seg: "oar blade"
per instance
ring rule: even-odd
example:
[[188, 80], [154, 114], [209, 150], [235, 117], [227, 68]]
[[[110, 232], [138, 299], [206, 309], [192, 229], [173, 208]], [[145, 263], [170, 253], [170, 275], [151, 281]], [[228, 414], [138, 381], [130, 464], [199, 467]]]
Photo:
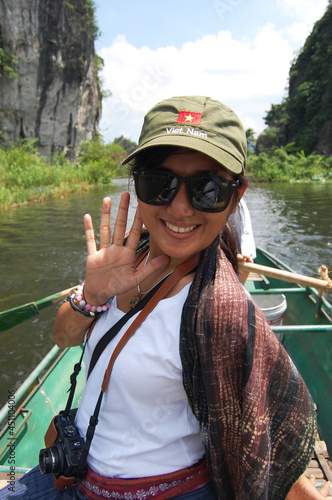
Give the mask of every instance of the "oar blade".
[[68, 295], [72, 288], [67, 289], [57, 293], [34, 302], [29, 303], [1, 312], [0, 313], [0, 332], [4, 331], [14, 326], [39, 314], [39, 311], [47, 307], [58, 303], [65, 299]]
[[39, 314], [38, 308], [34, 302], [32, 302], [0, 313], [0, 332], [4, 331], [18, 324]]

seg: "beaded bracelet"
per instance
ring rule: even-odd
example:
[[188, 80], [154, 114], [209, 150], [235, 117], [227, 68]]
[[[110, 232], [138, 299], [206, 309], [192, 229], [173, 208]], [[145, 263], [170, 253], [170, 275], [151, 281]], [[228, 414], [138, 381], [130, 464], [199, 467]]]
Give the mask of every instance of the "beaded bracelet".
[[84, 282], [82, 284], [77, 286], [76, 289], [72, 290], [68, 296], [66, 301], [69, 301], [71, 306], [75, 311], [80, 313], [87, 317], [96, 318], [100, 316], [109, 309], [112, 299], [112, 298], [104, 304], [100, 306], [94, 306], [87, 303], [85, 299], [83, 290]]

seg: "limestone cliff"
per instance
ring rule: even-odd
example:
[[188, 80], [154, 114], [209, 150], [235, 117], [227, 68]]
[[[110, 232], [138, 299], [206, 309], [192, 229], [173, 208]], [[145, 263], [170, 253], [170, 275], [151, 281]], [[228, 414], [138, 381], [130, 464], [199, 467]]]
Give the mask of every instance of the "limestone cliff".
[[20, 138], [38, 138], [38, 146], [41, 154], [48, 156], [55, 152], [65, 152], [71, 156], [81, 141], [90, 140], [96, 135], [101, 111], [101, 96], [97, 76], [96, 61], [94, 49], [95, 27], [91, 0], [0, 0], [0, 46], [7, 55], [14, 56], [16, 63], [14, 70], [17, 78], [11, 78], [0, 68], [0, 131], [8, 140], [16, 141]]
[[308, 153], [314, 151], [328, 156], [332, 156], [332, 33], [332, 3], [329, 3], [324, 16], [316, 23], [301, 52], [292, 65], [289, 78], [289, 93], [287, 109], [289, 116], [288, 130], [289, 142], [293, 141]]
[[255, 150], [258, 154], [267, 149], [274, 147], [289, 147], [294, 151], [302, 151], [307, 155], [314, 152], [328, 156], [332, 156], [332, 2], [329, 2], [324, 16], [316, 22], [313, 30], [307, 39], [304, 46], [296, 59], [291, 66], [289, 74], [289, 86], [288, 95], [281, 104], [273, 104], [264, 119], [268, 126], [258, 138]]

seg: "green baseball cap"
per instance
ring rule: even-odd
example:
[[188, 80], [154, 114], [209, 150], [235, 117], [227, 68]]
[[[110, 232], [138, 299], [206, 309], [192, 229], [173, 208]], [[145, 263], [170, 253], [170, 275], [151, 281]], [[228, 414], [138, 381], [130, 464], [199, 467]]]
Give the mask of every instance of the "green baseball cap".
[[155, 146], [178, 146], [192, 149], [205, 154], [212, 158], [234, 173], [243, 173], [245, 167], [247, 150], [247, 142], [244, 127], [234, 111], [220, 102], [209, 97], [196, 96], [172, 97], [157, 104], [146, 114], [141, 132], [137, 149], [124, 160], [123, 164], [129, 163], [139, 152]]

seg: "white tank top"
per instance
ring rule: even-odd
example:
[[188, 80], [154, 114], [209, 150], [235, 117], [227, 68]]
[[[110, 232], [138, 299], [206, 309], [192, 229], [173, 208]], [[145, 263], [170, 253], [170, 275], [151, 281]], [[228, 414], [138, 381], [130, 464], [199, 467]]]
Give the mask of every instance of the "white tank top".
[[[191, 284], [187, 284], [176, 296], [161, 300], [132, 336], [115, 361], [107, 390], [103, 397], [98, 423], [91, 446], [88, 463], [92, 470], [105, 477], [133, 478], [150, 476], [168, 473], [193, 465], [203, 457], [204, 451], [200, 436], [198, 423], [189, 406], [182, 380], [182, 368], [179, 350], [179, 334], [182, 309]], [[82, 436], [85, 436], [88, 421], [94, 410], [99, 395], [104, 373], [113, 350], [137, 314], [131, 318], [110, 343], [102, 354], [87, 381], [76, 418], [76, 422]], [[98, 320], [86, 347], [86, 366], [88, 367], [95, 346], [104, 333], [125, 314], [116, 307], [116, 298], [112, 303], [110, 309]]]

